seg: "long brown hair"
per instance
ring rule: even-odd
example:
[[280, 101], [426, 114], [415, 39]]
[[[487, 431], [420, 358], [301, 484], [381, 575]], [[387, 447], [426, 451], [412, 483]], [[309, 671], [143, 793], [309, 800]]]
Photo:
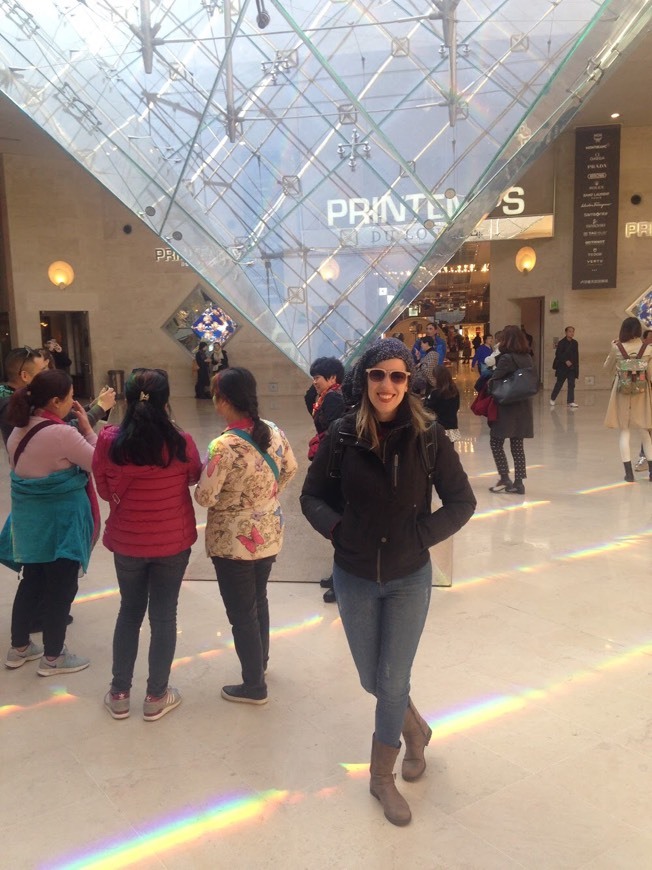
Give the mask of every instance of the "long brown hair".
[[433, 370], [433, 375], [435, 382], [435, 388], [442, 398], [451, 398], [459, 394], [458, 388], [453, 380], [451, 371], [449, 367], [442, 365], [437, 365]]
[[640, 338], [642, 334], [642, 329], [641, 322], [636, 317], [627, 317], [622, 323], [620, 328], [619, 339], [620, 343], [629, 341], [635, 338]]
[[525, 354], [529, 353], [529, 344], [524, 332], [519, 326], [513, 325], [508, 325], [504, 327], [500, 341], [500, 349], [501, 353], [518, 353]]

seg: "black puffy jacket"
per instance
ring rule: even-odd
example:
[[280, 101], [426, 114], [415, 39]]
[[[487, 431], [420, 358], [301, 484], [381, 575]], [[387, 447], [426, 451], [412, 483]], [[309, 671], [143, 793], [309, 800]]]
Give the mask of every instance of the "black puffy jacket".
[[[408, 404], [403, 402], [395, 420], [384, 429], [385, 436], [377, 452], [355, 436], [355, 413], [347, 414], [339, 424], [334, 424], [321, 445], [307, 473], [300, 499], [303, 513], [314, 528], [334, 543], [334, 561], [343, 569], [357, 576], [379, 582], [385, 582], [409, 575], [424, 565], [429, 558], [428, 549], [458, 531], [474, 513], [476, 500], [456, 452], [441, 426], [437, 425], [437, 452], [432, 483], [442, 503], [433, 513], [430, 504], [431, 491], [419, 438], [413, 430]], [[341, 460], [340, 478], [328, 476], [331, 462], [331, 440], [340, 436], [345, 444]]]

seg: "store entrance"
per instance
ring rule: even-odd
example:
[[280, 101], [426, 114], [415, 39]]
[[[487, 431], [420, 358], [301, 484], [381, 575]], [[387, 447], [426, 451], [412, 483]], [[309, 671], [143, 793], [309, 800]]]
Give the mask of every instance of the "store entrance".
[[72, 378], [75, 398], [82, 399], [90, 399], [93, 395], [93, 384], [89, 325], [87, 311], [40, 311], [40, 317], [42, 346], [51, 339], [56, 340], [63, 350], [71, 360], [71, 364], [68, 370]]

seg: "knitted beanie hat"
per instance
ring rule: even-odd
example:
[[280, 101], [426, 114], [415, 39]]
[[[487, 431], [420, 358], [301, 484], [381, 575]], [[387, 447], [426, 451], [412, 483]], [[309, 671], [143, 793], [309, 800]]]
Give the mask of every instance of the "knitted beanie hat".
[[348, 403], [355, 405], [359, 403], [366, 386], [366, 369], [376, 367], [378, 363], [392, 359], [401, 359], [405, 364], [408, 372], [414, 373], [414, 361], [410, 351], [402, 341], [394, 338], [388, 338], [375, 341], [366, 349], [343, 383], [343, 392]]

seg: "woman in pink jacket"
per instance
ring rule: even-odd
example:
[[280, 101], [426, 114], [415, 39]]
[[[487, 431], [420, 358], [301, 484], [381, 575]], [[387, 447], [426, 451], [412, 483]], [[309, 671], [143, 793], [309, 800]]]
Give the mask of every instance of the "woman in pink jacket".
[[201, 471], [201, 462], [194, 440], [175, 426], [168, 414], [169, 384], [166, 371], [136, 368], [128, 378], [125, 389], [127, 408], [121, 427], [107, 426], [99, 437], [93, 463], [93, 469], [99, 495], [111, 505], [103, 539], [104, 545], [113, 552], [121, 599], [113, 642], [113, 680], [104, 702], [113, 719], [129, 717], [131, 687], [141, 625], [148, 609], [151, 629], [147, 691], [143, 708], [144, 720], [155, 721], [180, 704], [181, 694], [167, 684], [176, 646], [178, 596], [192, 545], [197, 537], [194, 510], [188, 486], [197, 482]]

